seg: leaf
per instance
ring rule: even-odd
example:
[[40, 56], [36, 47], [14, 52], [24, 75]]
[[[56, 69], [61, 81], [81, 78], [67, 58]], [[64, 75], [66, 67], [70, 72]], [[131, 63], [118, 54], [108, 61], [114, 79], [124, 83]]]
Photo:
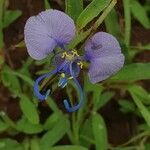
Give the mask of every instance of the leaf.
[[104, 21], [105, 21], [106, 28], [107, 32], [108, 32], [118, 38], [119, 41], [121, 37], [120, 38], [121, 34], [121, 31], [118, 20], [117, 15], [117, 13], [115, 9], [113, 8], [112, 10], [107, 16]]
[[40, 141], [41, 149], [48, 149], [48, 147], [52, 146], [58, 142], [65, 134], [67, 131], [69, 127], [69, 123], [66, 117], [64, 116], [62, 116], [54, 127], [48, 131], [44, 134]]
[[94, 0], [85, 8], [77, 19], [77, 28], [80, 30], [83, 28], [92, 20], [97, 16], [99, 15], [101, 11], [105, 9], [108, 5], [110, 1], [111, 0]]
[[58, 114], [54, 113], [48, 117], [43, 126], [43, 127], [45, 130], [49, 130], [53, 128], [57, 123], [59, 121], [60, 117]]
[[82, 146], [78, 146], [74, 145], [76, 146], [68, 145], [64, 145], [66, 146], [58, 146], [48, 149], [49, 150], [88, 150], [88, 149]]
[[19, 95], [21, 92], [21, 88], [18, 78], [16, 76], [12, 75], [12, 72], [10, 68], [6, 67], [2, 70], [1, 75], [1, 79], [5, 87], [6, 86], [8, 88], [11, 93], [12, 96], [15, 97], [19, 96]]
[[86, 119], [82, 126], [81, 125], [80, 138], [80, 144], [86, 147], [89, 147], [91, 143], [92, 144], [96, 144], [92, 142], [95, 142], [93, 139], [92, 122], [92, 118], [91, 117], [87, 119]]
[[65, 11], [75, 22], [76, 20], [82, 11], [83, 9], [83, 0], [65, 0], [65, 2], [66, 8], [65, 6], [66, 9]]
[[132, 112], [136, 111], [135, 110], [135, 106], [133, 102], [126, 100], [119, 100], [118, 103], [120, 106], [121, 107], [120, 110], [125, 113]]
[[97, 110], [101, 108], [110, 100], [111, 100], [111, 98], [116, 94], [113, 92], [105, 92], [101, 94], [99, 98], [99, 103], [97, 105]]
[[128, 90], [130, 93], [134, 101], [142, 115], [149, 127], [150, 127], [150, 113], [146, 107], [145, 107], [141, 101], [140, 97], [138, 96], [136, 92], [138, 92], [136, 90], [136, 86], [132, 85], [134, 86], [130, 86], [129, 85]]
[[99, 114], [95, 112], [92, 114], [92, 125], [93, 133], [95, 141], [95, 144], [96, 150], [106, 150], [108, 149], [107, 140], [107, 130], [103, 119], [100, 114]]
[[74, 48], [75, 47], [81, 42], [85, 40], [90, 34], [91, 30], [86, 30], [88, 31], [76, 33], [75, 37], [73, 39], [69, 44], [67, 48], [70, 49]]
[[39, 122], [39, 116], [37, 110], [35, 106], [31, 100], [25, 95], [21, 94], [20, 97], [20, 102], [19, 100], [20, 107], [23, 113], [29, 121], [33, 124], [38, 124]]
[[33, 124], [30, 122], [23, 116], [22, 119], [21, 119], [17, 122], [16, 127], [18, 131], [23, 132], [28, 134], [32, 134], [39, 133], [43, 131], [43, 129], [42, 125], [38, 124]]
[[134, 0], [132, 0], [131, 3], [131, 11], [134, 17], [147, 29], [149, 29], [150, 27], [150, 20], [147, 14], [145, 9], [144, 8], [138, 1]]
[[134, 85], [134, 90], [135, 94], [139, 97], [142, 102], [143, 103], [149, 105], [150, 105], [150, 96], [148, 92], [142, 87], [138, 85]]
[[22, 12], [19, 10], [6, 10], [4, 14], [3, 28], [6, 28], [7, 27], [19, 17], [21, 16]]
[[132, 63], [134, 64], [127, 65], [122, 68], [116, 75], [111, 78], [112, 81], [130, 81], [143, 80], [150, 79], [150, 63]]
[[4, 122], [1, 120], [0, 121], [0, 132], [3, 132], [7, 130], [9, 126], [9, 125]]
[[22, 144], [20, 144], [16, 141], [11, 139], [5, 138], [4, 139], [0, 139], [0, 150], [23, 150], [23, 147], [20, 145]]

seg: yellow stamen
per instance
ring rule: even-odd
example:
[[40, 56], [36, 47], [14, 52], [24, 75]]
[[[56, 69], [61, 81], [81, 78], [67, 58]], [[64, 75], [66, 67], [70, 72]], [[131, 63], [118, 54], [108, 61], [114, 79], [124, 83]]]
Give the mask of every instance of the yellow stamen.
[[81, 61], [77, 63], [80, 67], [82, 70], [83, 66], [83, 61], [82, 63]]

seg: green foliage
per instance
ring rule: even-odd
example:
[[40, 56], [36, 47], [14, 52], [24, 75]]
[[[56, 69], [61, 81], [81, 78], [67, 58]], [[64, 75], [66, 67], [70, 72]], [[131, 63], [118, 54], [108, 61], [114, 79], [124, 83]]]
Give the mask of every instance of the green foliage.
[[113, 81], [132, 81], [141, 80], [145, 80], [150, 78], [150, 73], [149, 66], [150, 68], [150, 63], [134, 63], [124, 66], [123, 70], [122, 68], [120, 72], [117, 72], [119, 73], [110, 79]]
[[16, 10], [10, 11], [12, 10], [7, 10], [5, 11], [4, 12], [3, 24], [3, 28], [6, 28], [7, 27], [19, 17], [20, 17], [22, 13], [20, 10]]
[[[4, 64], [0, 73], [0, 81], [9, 91], [9, 96], [15, 98], [13, 102], [18, 101], [21, 113], [19, 119], [14, 121], [10, 118], [8, 112], [0, 111], [0, 133], [6, 132], [8, 136], [13, 138], [20, 134], [24, 136], [24, 140], [20, 139], [18, 141], [4, 138], [0, 140], [0, 150], [43, 150], [88, 150], [95, 146], [95, 150], [105, 150], [109, 149], [114, 150], [143, 150], [149, 150], [149, 144], [144, 140], [150, 137], [150, 96], [149, 91], [144, 88], [139, 80], [150, 80], [150, 63], [133, 63], [133, 59], [136, 53], [146, 50], [150, 50], [150, 44], [131, 45], [130, 41], [132, 28], [131, 23], [133, 17], [139, 21], [147, 30], [150, 26], [149, 19], [147, 13], [149, 8], [145, 6], [147, 3], [142, 6], [138, 0], [123, 0], [124, 18], [120, 18], [116, 7], [115, 9], [116, 0], [95, 0], [91, 1], [75, 0], [66, 0], [64, 4], [66, 13], [74, 19], [77, 29], [75, 37], [68, 46], [68, 48], [78, 48], [83, 49], [82, 43], [88, 39], [94, 32], [99, 31], [98, 28], [104, 20], [107, 32], [113, 34], [121, 43], [123, 52], [125, 53], [126, 59], [125, 66], [115, 75], [108, 80], [95, 85], [91, 84], [84, 73], [84, 81], [83, 85], [85, 101], [84, 106], [78, 111], [74, 113], [63, 113], [52, 97], [48, 97], [46, 102], [39, 104], [42, 108], [40, 110], [38, 106], [38, 100], [34, 99], [32, 89], [33, 85], [33, 81], [30, 77], [34, 75], [28, 69], [33, 65], [38, 68], [43, 68], [42, 71], [35, 72], [36, 75], [46, 72], [50, 69], [49, 66], [51, 56], [41, 61], [34, 61], [29, 58], [23, 62], [21, 68], [15, 70]], [[115, 100], [118, 102], [118, 108], [122, 113], [131, 114], [137, 119], [137, 126], [135, 129], [135, 137], [131, 138], [128, 142], [120, 146], [113, 147], [108, 143], [107, 134], [107, 128], [100, 110], [109, 102]], [[4, 47], [3, 38], [3, 29], [7, 27], [18, 18], [22, 13], [18, 10], [7, 10], [4, 6], [4, 0], [0, 0], [0, 48]], [[74, 94], [68, 94], [75, 87], [70, 84], [69, 88], [66, 92], [70, 99], [74, 99]], [[45, 9], [49, 9], [50, 5], [48, 0], [44, 0]], [[44, 116], [43, 107], [46, 111], [45, 107], [49, 107], [50, 112], [46, 112], [46, 116]], [[18, 48], [24, 46], [24, 42], [21, 42], [14, 47]], [[54, 83], [52, 91], [55, 91], [57, 87], [56, 83]], [[62, 143], [64, 137], [67, 142], [63, 146]], [[83, 3], [88, 4], [84, 9]], [[121, 23], [122, 19], [124, 24]], [[140, 123], [138, 121], [140, 117]]]
[[3, 29], [7, 27], [19, 17], [21, 16], [22, 12], [19, 10], [15, 10], [11, 11], [13, 10], [7, 10], [5, 7], [6, 0], [5, 2], [5, 0], [1, 0], [0, 3], [0, 49], [3, 48], [4, 44], [3, 37]]
[[17, 142], [17, 141], [10, 139], [1, 139], [0, 142], [0, 149], [3, 150], [11, 150], [9, 149], [14, 150], [23, 150], [23, 149], [22, 145]]
[[107, 130], [103, 119], [101, 115], [95, 112], [94, 112], [92, 116], [92, 126], [93, 132], [95, 143], [96, 150], [106, 150], [108, 149], [107, 140], [107, 132], [106, 132]]
[[83, 9], [83, 0], [67, 0], [65, 1], [66, 7], [64, 8], [66, 8], [65, 12], [74, 20], [76, 21], [76, 20], [82, 11]]
[[135, 18], [146, 28], [149, 29], [150, 27], [150, 20], [146, 11], [142, 5], [137, 1], [139, 0], [132, 0], [131, 3], [131, 7], [130, 5], [132, 13]]
[[39, 122], [39, 116], [36, 108], [32, 101], [25, 95], [21, 94], [23, 95], [20, 95], [20, 107], [23, 113], [28, 120], [33, 124], [38, 124]]
[[98, 0], [93, 0], [83, 11], [80, 15], [77, 20], [77, 26], [79, 30], [83, 28], [93, 19], [100, 14], [101, 11], [105, 9], [108, 5], [110, 1], [111, 0], [100, 0], [102, 1]]

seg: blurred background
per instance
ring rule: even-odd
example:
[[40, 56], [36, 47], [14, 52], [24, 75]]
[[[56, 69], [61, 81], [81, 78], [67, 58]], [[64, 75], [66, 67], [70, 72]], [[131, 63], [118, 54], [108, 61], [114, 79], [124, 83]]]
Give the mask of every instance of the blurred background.
[[[150, 0], [0, 0], [0, 150], [92, 150], [150, 150], [150, 58]], [[64, 90], [57, 87], [57, 82], [49, 85], [53, 91], [52, 96], [47, 99], [47, 101], [39, 103], [33, 94], [32, 88], [34, 79], [42, 74], [51, 70], [51, 58], [49, 57], [41, 61], [34, 61], [28, 54], [24, 42], [24, 27], [27, 19], [31, 16], [36, 15], [42, 11], [50, 8], [60, 10], [65, 12], [74, 19], [78, 28], [76, 34], [81, 36], [77, 41], [73, 41], [71, 46], [79, 50], [81, 49], [85, 39], [92, 33], [91, 29], [96, 21], [100, 21], [94, 32], [101, 31], [107, 32], [115, 36], [119, 42], [126, 59], [124, 67], [114, 76], [98, 84], [94, 85], [90, 84], [87, 76], [83, 70], [79, 79], [84, 90], [85, 98], [84, 106], [80, 110], [75, 113], [67, 113], [64, 108], [63, 103], [63, 99], [67, 97], [72, 98], [78, 98], [71, 81]]]

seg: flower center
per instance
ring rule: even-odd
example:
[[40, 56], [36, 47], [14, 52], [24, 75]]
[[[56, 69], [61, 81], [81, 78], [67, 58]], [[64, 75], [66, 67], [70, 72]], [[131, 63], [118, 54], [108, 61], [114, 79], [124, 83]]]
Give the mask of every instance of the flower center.
[[[65, 58], [66, 60], [71, 61], [77, 57], [79, 57], [80, 56], [76, 50], [72, 50], [68, 52], [63, 52], [61, 58]], [[83, 63], [84, 62], [80, 61], [76, 63], [78, 64], [77, 65], [82, 69], [83, 67]]]

